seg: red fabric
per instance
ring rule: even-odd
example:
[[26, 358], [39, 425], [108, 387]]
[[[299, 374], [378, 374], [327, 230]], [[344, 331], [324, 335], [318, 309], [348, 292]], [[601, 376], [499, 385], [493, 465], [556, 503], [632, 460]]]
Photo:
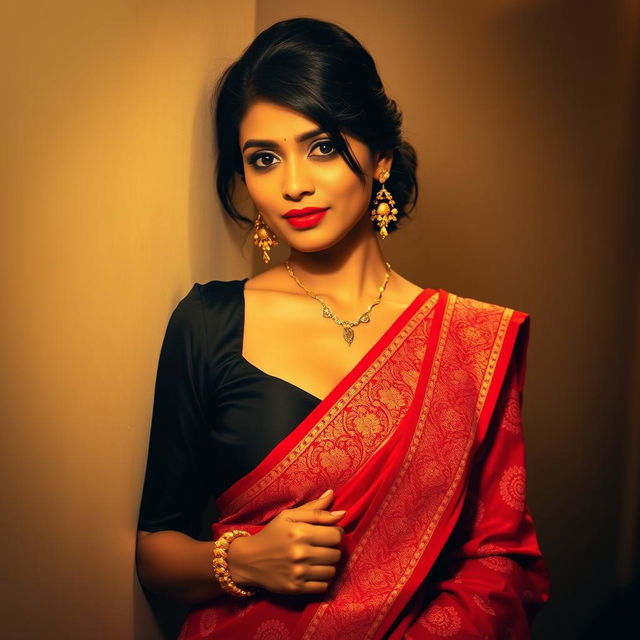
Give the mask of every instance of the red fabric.
[[548, 572], [540, 554], [532, 519], [525, 502], [525, 472], [524, 445], [520, 415], [521, 392], [518, 388], [518, 374], [512, 363], [487, 435], [475, 458], [465, 502], [458, 524], [430, 575], [430, 583], [424, 598], [428, 603], [405, 633], [394, 633], [390, 638], [405, 638], [409, 640], [434, 640], [442, 638], [469, 639], [473, 638], [525, 640], [530, 637], [530, 620], [548, 597]]
[[529, 616], [547, 597], [548, 580], [524, 497], [524, 459], [520, 411], [528, 323], [526, 314], [426, 289], [316, 410], [251, 473], [233, 486], [219, 501], [222, 519], [213, 526], [214, 538], [234, 527], [256, 532], [280, 511], [317, 497], [328, 486], [335, 490], [335, 508], [349, 510], [344, 520], [343, 560], [328, 592], [321, 597], [289, 596], [261, 593], [249, 602], [225, 596], [193, 609], [182, 628], [181, 640], [216, 638], [251, 638], [255, 640], [401, 638], [527, 638]]

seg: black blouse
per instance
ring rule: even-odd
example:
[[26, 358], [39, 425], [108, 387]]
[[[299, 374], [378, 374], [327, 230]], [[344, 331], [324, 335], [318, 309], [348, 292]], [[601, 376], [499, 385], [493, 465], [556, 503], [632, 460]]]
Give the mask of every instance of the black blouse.
[[242, 357], [244, 321], [244, 288], [245, 280], [213, 281], [203, 285], [195, 284], [188, 294], [177, 306], [170, 319], [160, 354], [156, 384], [146, 472], [137, 529], [146, 531], [175, 530], [195, 536], [199, 530], [203, 513], [210, 498], [219, 495], [250, 471], [320, 403], [320, 399], [286, 381], [265, 373]]

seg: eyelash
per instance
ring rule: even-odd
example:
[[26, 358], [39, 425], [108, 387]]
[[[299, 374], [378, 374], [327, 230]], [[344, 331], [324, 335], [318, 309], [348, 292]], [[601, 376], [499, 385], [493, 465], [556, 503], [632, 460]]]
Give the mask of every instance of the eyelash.
[[[248, 160], [248, 164], [252, 165], [256, 170], [263, 171], [272, 167], [275, 163], [264, 166], [257, 164], [260, 159], [267, 157], [277, 157], [275, 153], [262, 151], [252, 154]], [[311, 152], [324, 145], [330, 145], [332, 149], [331, 152], [314, 157], [325, 158], [333, 157], [337, 151], [336, 147], [331, 139], [323, 139], [315, 142], [311, 148]]]

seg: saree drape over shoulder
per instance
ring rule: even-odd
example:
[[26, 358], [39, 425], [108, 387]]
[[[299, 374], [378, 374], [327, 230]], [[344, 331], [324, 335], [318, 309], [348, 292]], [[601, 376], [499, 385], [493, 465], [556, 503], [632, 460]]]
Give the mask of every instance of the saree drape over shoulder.
[[306, 640], [405, 638], [528, 638], [530, 618], [548, 597], [548, 576], [525, 500], [524, 444], [520, 415], [529, 317], [522, 312], [428, 289], [417, 297], [362, 360], [312, 412], [255, 468], [218, 498], [221, 519], [213, 527], [214, 539], [229, 529], [240, 528], [256, 533], [279, 512], [315, 498], [327, 488], [335, 489], [334, 509], [345, 509], [342, 561], [328, 591], [321, 596], [283, 596], [260, 591], [250, 601], [225, 596], [192, 609], [184, 624], [179, 640], [207, 639]]

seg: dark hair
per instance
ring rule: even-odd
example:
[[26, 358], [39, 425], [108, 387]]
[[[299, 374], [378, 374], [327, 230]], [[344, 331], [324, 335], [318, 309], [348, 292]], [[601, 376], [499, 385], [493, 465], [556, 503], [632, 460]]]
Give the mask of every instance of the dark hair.
[[[402, 140], [401, 131], [402, 116], [395, 102], [387, 97], [372, 57], [353, 36], [335, 24], [308, 18], [297, 18], [279, 22], [260, 33], [237, 61], [227, 68], [219, 82], [215, 98], [215, 123], [218, 151], [217, 174], [217, 190], [225, 210], [236, 222], [252, 222], [237, 210], [233, 202], [233, 189], [236, 176], [243, 176], [243, 165], [239, 142], [239, 125], [249, 106], [257, 100], [266, 100], [298, 111], [319, 124], [332, 138], [344, 160], [354, 173], [363, 177], [363, 171], [350, 151], [343, 136], [343, 131], [363, 141], [374, 152], [394, 151], [391, 176], [385, 184], [395, 200], [399, 220], [415, 206], [417, 196], [416, 155], [412, 146]], [[397, 225], [392, 221], [387, 230], [394, 231]]]

